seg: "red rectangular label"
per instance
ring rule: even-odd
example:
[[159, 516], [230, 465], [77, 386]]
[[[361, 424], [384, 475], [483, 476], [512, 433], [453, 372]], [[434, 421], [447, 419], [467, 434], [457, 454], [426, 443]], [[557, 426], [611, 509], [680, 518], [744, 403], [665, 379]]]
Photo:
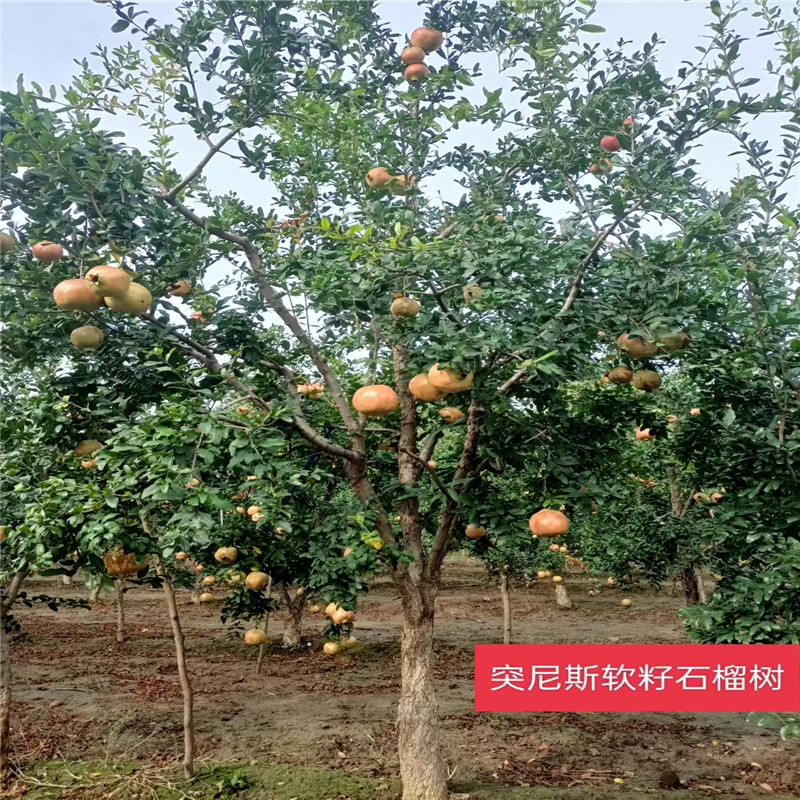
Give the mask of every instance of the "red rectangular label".
[[563, 645], [475, 645], [475, 710], [479, 712], [558, 711], [610, 712], [616, 711], [649, 712], [667, 711], [740, 712], [745, 711], [800, 712], [800, 645], [613, 644]]

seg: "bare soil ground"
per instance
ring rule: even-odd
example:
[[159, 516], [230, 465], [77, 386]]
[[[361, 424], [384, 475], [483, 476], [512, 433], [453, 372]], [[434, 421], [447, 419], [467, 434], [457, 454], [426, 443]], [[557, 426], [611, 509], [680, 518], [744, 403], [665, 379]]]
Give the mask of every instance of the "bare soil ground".
[[[472, 710], [472, 645], [501, 640], [502, 610], [499, 594], [477, 562], [456, 556], [448, 561], [437, 609], [437, 679], [447, 754], [453, 773], [453, 790], [476, 798], [604, 798], [635, 792], [653, 797], [800, 797], [800, 748], [746, 721], [744, 714], [477, 714]], [[265, 771], [259, 775], [257, 798], [391, 798], [396, 796], [395, 705], [399, 688], [399, 600], [387, 580], [380, 580], [360, 603], [357, 630], [360, 646], [333, 659], [321, 654], [322, 615], [306, 615], [307, 650], [288, 654], [272, 646], [261, 675], [255, 675], [256, 650], [220, 626], [218, 604], [193, 605], [187, 592], [179, 596], [194, 689], [199, 757], [207, 762], [285, 770], [284, 781]], [[12, 758], [31, 776], [45, 761], [135, 763], [140, 771], [174, 763], [181, 749], [181, 705], [169, 623], [160, 591], [135, 586], [125, 595], [129, 641], [116, 645], [114, 600], [106, 595], [90, 609], [16, 608], [23, 635], [13, 644], [14, 698]], [[512, 599], [516, 643], [668, 643], [686, 641], [676, 612], [682, 601], [668, 590], [629, 592], [636, 604], [629, 610], [619, 608], [620, 592], [606, 587], [594, 598], [585, 593], [595, 582], [575, 577], [568, 581], [574, 610], [556, 610], [551, 583], [515, 589]], [[11, 782], [5, 795], [68, 798], [111, 797], [115, 791], [88, 792], [68, 787], [61, 777], [47, 792], [35, 780]], [[82, 586], [63, 587], [51, 580], [28, 585], [27, 590], [71, 597], [86, 596]], [[666, 772], [676, 772], [688, 793], [661, 791], [658, 779]], [[314, 783], [331, 774], [355, 782], [356, 788]], [[270, 637], [281, 635], [281, 612], [271, 622]], [[305, 791], [292, 782], [311, 774]], [[194, 796], [222, 796], [219, 790]]]

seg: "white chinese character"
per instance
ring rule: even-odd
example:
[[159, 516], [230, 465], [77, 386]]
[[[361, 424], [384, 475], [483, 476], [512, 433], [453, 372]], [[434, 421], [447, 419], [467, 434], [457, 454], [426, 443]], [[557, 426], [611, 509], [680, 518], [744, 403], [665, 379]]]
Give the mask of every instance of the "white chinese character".
[[[560, 666], [557, 665], [553, 666], [533, 665], [531, 668], [531, 680], [528, 689], [530, 691], [537, 689], [544, 691], [551, 690], [558, 690], [562, 687], [559, 680], [560, 674]], [[548, 685], [553, 683], [557, 685]]]
[[597, 670], [598, 665], [585, 666], [579, 665], [568, 665], [566, 668], [567, 672], [565, 689], [576, 689], [579, 691], [594, 691], [597, 673], [590, 670]]
[[513, 667], [509, 665], [501, 667], [493, 667], [491, 682], [500, 684], [491, 688], [491, 692], [508, 687], [515, 690], [524, 691], [524, 685], [515, 685], [524, 683], [524, 671], [522, 667]]
[[610, 690], [614, 691], [627, 688], [635, 692], [636, 688], [630, 683], [629, 678], [633, 677], [636, 671], [634, 668], [626, 668], [622, 665], [615, 667], [611, 665], [606, 665], [603, 670], [603, 685]]
[[[672, 676], [668, 674], [672, 670], [672, 666], [657, 666], [643, 665], [639, 670], [640, 678], [639, 686], [648, 691], [652, 688], [656, 691], [664, 691], [666, 680], [671, 680]], [[661, 672], [656, 673], [657, 669]]]
[[707, 687], [707, 676], [701, 672], [711, 668], [698, 665], [693, 667], [677, 667], [677, 669], [683, 670], [684, 674], [675, 680], [680, 683], [683, 690], [705, 690]]
[[756, 665], [751, 668], [750, 681], [756, 691], [765, 687], [776, 691], [781, 689], [783, 669], [779, 664], [777, 667], [760, 667]]
[[718, 664], [714, 671], [713, 681], [716, 685], [718, 690], [725, 691], [743, 691], [746, 687], [746, 670], [745, 666], [730, 665], [723, 666]]

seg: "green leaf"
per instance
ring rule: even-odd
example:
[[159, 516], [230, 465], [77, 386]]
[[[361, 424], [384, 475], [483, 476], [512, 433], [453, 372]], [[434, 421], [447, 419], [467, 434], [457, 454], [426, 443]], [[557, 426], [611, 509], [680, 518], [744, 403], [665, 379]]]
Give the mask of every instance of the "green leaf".
[[125, 30], [129, 27], [130, 22], [127, 20], [119, 20], [115, 22], [111, 29], [112, 32], [117, 33], [121, 32]]
[[603, 27], [598, 25], [592, 24], [585, 24], [580, 26], [580, 30], [589, 33], [603, 33], [607, 30]]

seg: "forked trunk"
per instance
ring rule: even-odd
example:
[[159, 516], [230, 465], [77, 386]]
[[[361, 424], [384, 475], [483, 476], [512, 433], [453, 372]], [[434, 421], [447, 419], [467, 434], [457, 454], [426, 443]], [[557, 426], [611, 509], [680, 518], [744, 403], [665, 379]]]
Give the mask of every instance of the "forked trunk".
[[433, 674], [433, 641], [434, 637], [433, 610], [410, 618], [406, 613], [402, 632], [401, 653], [401, 693], [397, 715], [399, 763], [403, 789], [402, 800], [448, 800], [447, 771], [440, 747], [441, 740]]
[[681, 572], [680, 576], [685, 598], [686, 605], [691, 606], [697, 604], [700, 599], [700, 594], [696, 572], [692, 567], [688, 567]]
[[180, 622], [175, 594], [171, 581], [164, 573], [162, 565], [157, 563], [157, 573], [161, 576], [174, 639], [179, 680], [182, 689], [183, 705], [184, 755], [184, 775], [188, 779], [194, 776], [194, 749], [193, 692], [187, 669], [184, 638]]
[[500, 590], [503, 606], [503, 644], [511, 644], [512, 626], [508, 576], [507, 571], [504, 570], [501, 574], [500, 579]]
[[572, 609], [572, 603], [563, 582], [560, 582], [555, 585], [555, 594], [556, 604], [559, 609]]
[[4, 774], [8, 770], [11, 728], [10, 724], [11, 708], [11, 671], [10, 646], [7, 629], [8, 619], [8, 614], [18, 594], [25, 576], [25, 572], [19, 572], [14, 575], [9, 583], [8, 587], [4, 587], [2, 599], [0, 603], [0, 774]]
[[282, 639], [284, 647], [291, 648], [299, 646], [302, 636], [302, 619], [304, 603], [304, 597], [292, 596], [288, 587], [284, 586], [283, 591], [286, 604], [287, 616], [284, 626], [283, 639]]
[[116, 604], [117, 612], [116, 639], [116, 643], [122, 643], [126, 640], [125, 629], [124, 596], [124, 578], [118, 578], [115, 583]]

